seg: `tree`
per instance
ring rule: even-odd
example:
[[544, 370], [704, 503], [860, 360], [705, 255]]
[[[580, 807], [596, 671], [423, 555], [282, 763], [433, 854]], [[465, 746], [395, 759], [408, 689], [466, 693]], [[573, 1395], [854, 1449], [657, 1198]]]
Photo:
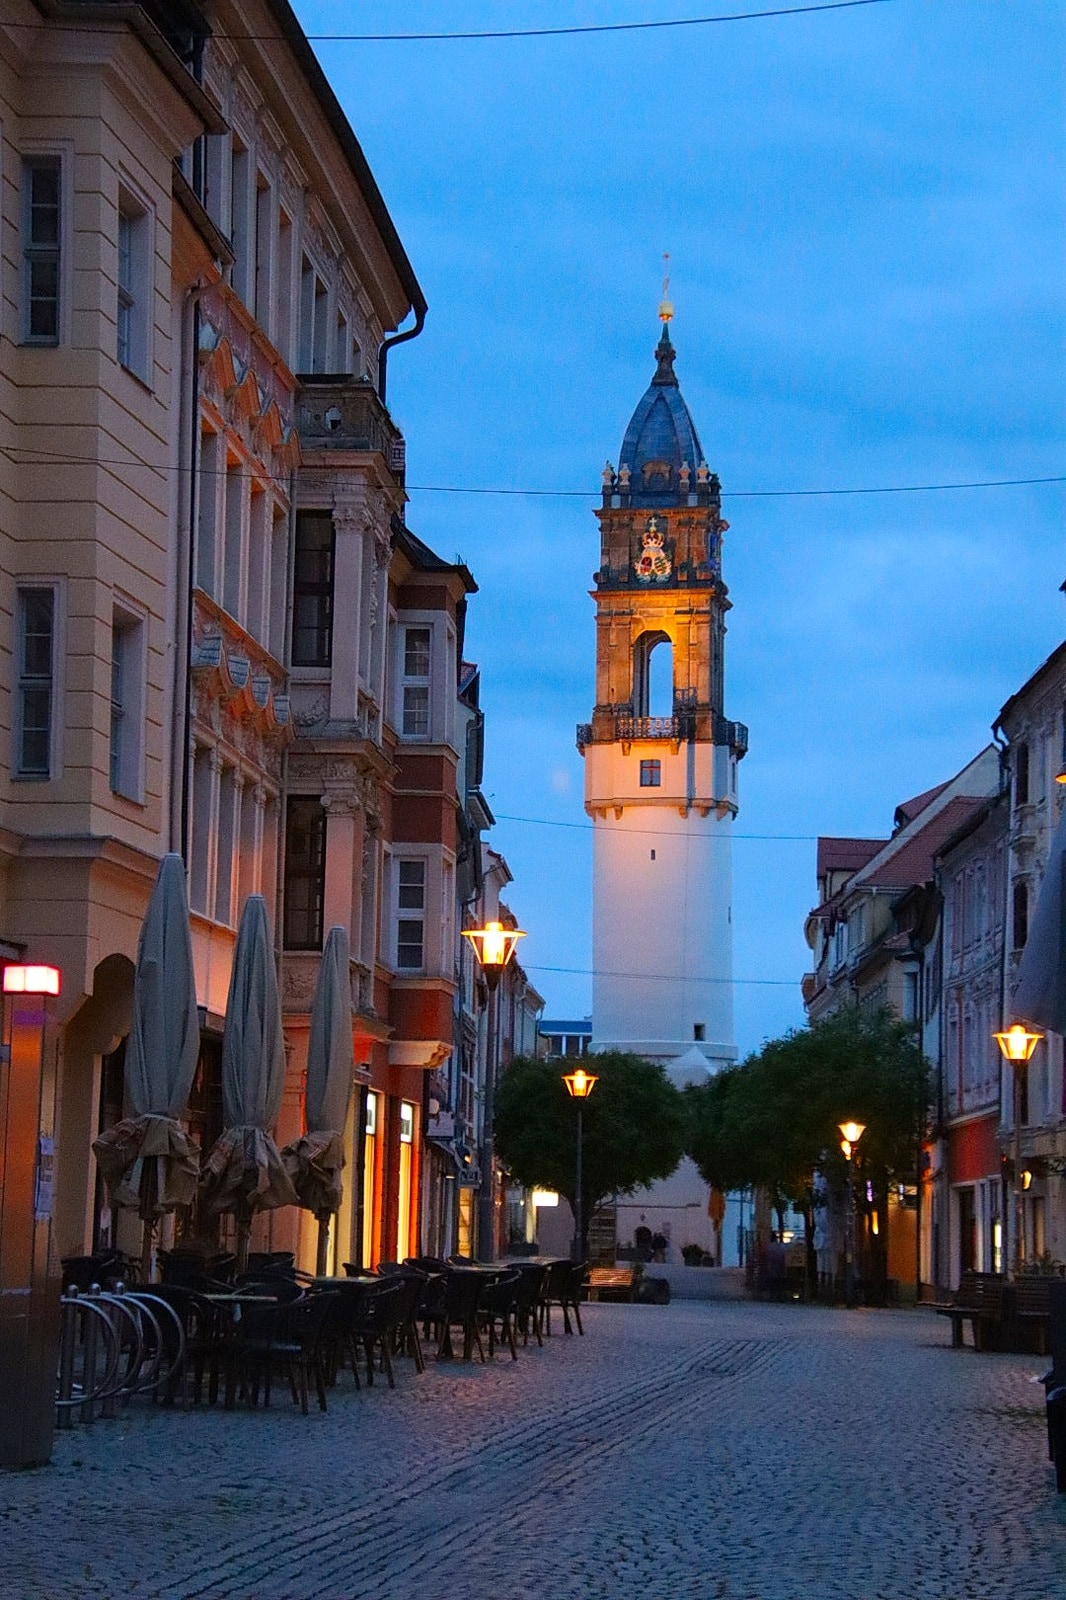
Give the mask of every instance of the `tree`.
[[[755, 1185], [767, 1191], [778, 1210], [788, 1201], [800, 1207], [806, 1218], [809, 1256], [813, 1256], [813, 1174], [817, 1168], [832, 1182], [843, 1182], [845, 1167], [839, 1144], [838, 1123], [852, 1117], [868, 1126], [860, 1147], [864, 1176], [874, 1187], [875, 1205], [884, 1219], [890, 1179], [914, 1178], [919, 1141], [924, 1130], [929, 1094], [928, 1070], [915, 1038], [915, 1029], [888, 1011], [846, 1008], [811, 1026], [769, 1042], [742, 1065], [686, 1092], [689, 1121], [688, 1149], [705, 1179], [723, 1189]], [[879, 1234], [873, 1275], [884, 1277], [885, 1237]]]
[[[589, 1059], [588, 1067], [600, 1080], [583, 1108], [583, 1156], [582, 1209], [585, 1222], [604, 1199], [616, 1193], [626, 1193], [672, 1174], [684, 1154], [686, 1121], [683, 1099], [659, 1066], [631, 1053], [608, 1050]], [[559, 1061], [519, 1056], [512, 1062], [498, 1084], [495, 1107], [495, 1139], [501, 1161], [521, 1184], [556, 1189], [574, 1205], [576, 1161], [576, 1107], [563, 1082], [563, 1066]]]

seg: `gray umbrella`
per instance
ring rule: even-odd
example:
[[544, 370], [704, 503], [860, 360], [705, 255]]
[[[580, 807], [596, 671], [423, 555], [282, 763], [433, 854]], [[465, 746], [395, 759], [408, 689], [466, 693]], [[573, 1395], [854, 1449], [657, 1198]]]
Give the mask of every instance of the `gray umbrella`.
[[1066, 1033], [1066, 809], [1064, 805], [1052, 843], [1028, 937], [1018, 966], [1016, 986], [1011, 1001], [1011, 1016], [1060, 1034]]
[[177, 1120], [186, 1107], [197, 1064], [200, 1039], [183, 861], [179, 854], [169, 853], [162, 859], [140, 934], [134, 978], [133, 1013], [124, 1066], [126, 1096], [134, 1114], [103, 1133], [92, 1145], [111, 1195], [117, 1204], [136, 1205], [145, 1224], [145, 1266], [150, 1257], [152, 1223], [159, 1215], [191, 1202], [195, 1194], [200, 1153]]
[[342, 1199], [343, 1137], [354, 1061], [348, 934], [342, 926], [335, 926], [329, 930], [322, 957], [311, 1011], [305, 1103], [306, 1133], [280, 1153], [302, 1204], [320, 1220], [316, 1271], [325, 1273], [330, 1216], [338, 1210]]
[[285, 1079], [285, 1054], [276, 972], [263, 896], [252, 895], [245, 902], [237, 938], [227, 1004], [222, 1053], [223, 1106], [226, 1128], [204, 1163], [203, 1188], [208, 1213], [234, 1212], [237, 1221], [239, 1262], [243, 1268], [252, 1216], [257, 1211], [299, 1203], [271, 1133], [279, 1112]]

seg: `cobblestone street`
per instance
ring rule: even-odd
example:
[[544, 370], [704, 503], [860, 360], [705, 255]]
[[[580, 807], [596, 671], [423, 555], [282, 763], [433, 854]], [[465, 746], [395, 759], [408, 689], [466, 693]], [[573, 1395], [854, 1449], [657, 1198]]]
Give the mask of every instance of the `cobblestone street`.
[[420, 1379], [408, 1361], [397, 1364], [397, 1388], [355, 1392], [346, 1373], [325, 1414], [302, 1418], [281, 1392], [269, 1412], [147, 1409], [60, 1435], [50, 1469], [4, 1478], [2, 1537], [5, 1600], [52, 1600], [75, 1596], [214, 1597], [463, 1600], [651, 1600], [682, 1595], [704, 1600], [1060, 1600], [1066, 1593], [1066, 1500], [1056, 1496], [1043, 1435], [1042, 1358], [951, 1352], [946, 1324], [928, 1313], [839, 1311], [725, 1302], [676, 1302], [670, 1307], [589, 1306], [585, 1338], [560, 1336], [485, 1366], [431, 1363]]

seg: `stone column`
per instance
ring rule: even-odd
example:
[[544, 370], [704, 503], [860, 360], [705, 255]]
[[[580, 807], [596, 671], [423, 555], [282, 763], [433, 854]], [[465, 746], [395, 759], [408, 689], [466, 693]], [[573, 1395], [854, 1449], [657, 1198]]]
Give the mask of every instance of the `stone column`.
[[358, 943], [360, 925], [359, 910], [355, 902], [355, 889], [361, 870], [365, 821], [360, 796], [351, 784], [338, 788], [327, 788], [321, 799], [327, 813], [325, 889], [323, 911], [324, 932], [334, 925], [344, 926], [353, 947]]

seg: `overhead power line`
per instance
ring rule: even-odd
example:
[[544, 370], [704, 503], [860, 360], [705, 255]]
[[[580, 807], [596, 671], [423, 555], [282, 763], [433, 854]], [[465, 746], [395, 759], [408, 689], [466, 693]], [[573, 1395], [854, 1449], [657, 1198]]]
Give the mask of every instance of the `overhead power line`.
[[[836, 11], [889, 3], [889, 0], [824, 0], [818, 3], [679, 18], [596, 24], [487, 30], [387, 33], [309, 32], [305, 36], [311, 43], [437, 43], [517, 40], [531, 38], [555, 38], [683, 29], [754, 20], [762, 20]], [[283, 42], [282, 33], [234, 32], [216, 29], [211, 36], [233, 42]], [[32, 28], [39, 24], [14, 22], [5, 26]]]
[[664, 981], [701, 984], [709, 983], [731, 986], [766, 986], [799, 988], [800, 980], [795, 978], [787, 980], [748, 978], [688, 978], [681, 974], [650, 974], [646, 972], [617, 972], [591, 968], [552, 966], [532, 963], [522, 959], [523, 970], [530, 971], [583, 976], [594, 976], [658, 982]]
[[[1066, 474], [1011, 479], [975, 480], [919, 484], [779, 489], [721, 489], [722, 498], [782, 498], [871, 495], [978, 490], [1005, 487], [1066, 484]], [[0, 452], [16, 465], [93, 466], [113, 466], [147, 471], [160, 475], [172, 472], [188, 473], [187, 463], [152, 464], [130, 457], [113, 457], [98, 455], [75, 455], [35, 446], [0, 446]], [[542, 497], [599, 500], [603, 490], [591, 490], [426, 484], [407, 484], [410, 493]], [[200, 476], [228, 476], [231, 469], [198, 466]]]
[[759, 841], [817, 843], [818, 835], [765, 834], [759, 833], [719, 832], [709, 833], [703, 830], [673, 830], [646, 828], [620, 828], [608, 823], [581, 822], [519, 816], [496, 812], [496, 820], [532, 825], [560, 828], [589, 832], [598, 831], [619, 831], [631, 836], [646, 836], [677, 839], [685, 838]]

